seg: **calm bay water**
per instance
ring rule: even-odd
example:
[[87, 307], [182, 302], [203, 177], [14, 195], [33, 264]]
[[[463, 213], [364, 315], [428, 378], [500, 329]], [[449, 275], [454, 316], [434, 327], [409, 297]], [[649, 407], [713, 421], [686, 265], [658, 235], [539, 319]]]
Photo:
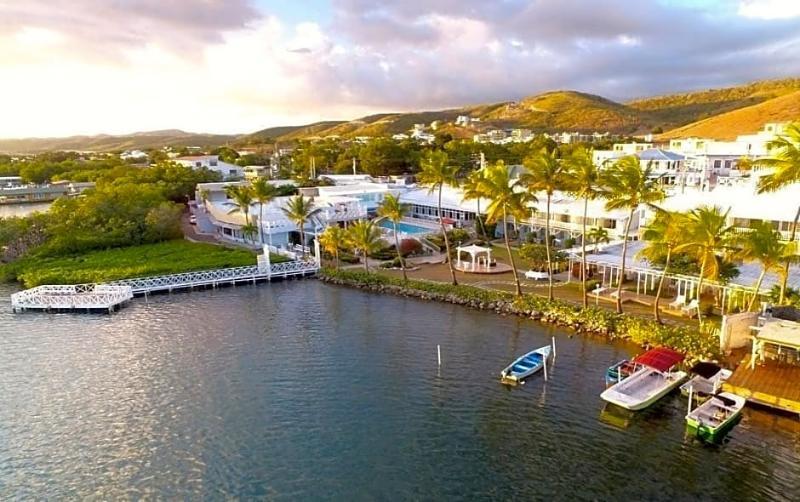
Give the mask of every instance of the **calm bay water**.
[[[534, 323], [450, 306], [338, 288], [311, 280], [152, 297], [148, 304], [138, 299], [116, 315], [10, 314], [7, 286], [0, 290], [0, 498], [229, 498], [373, 500], [438, 499], [681, 499], [756, 500], [795, 499], [800, 491], [800, 430], [797, 422], [750, 409], [724, 445], [709, 448], [684, 437], [685, 401], [677, 394], [650, 410], [631, 417], [602, 411], [603, 369], [634, 349], [546, 328]], [[540, 375], [519, 389], [500, 386], [496, 375], [516, 355], [546, 343], [556, 335], [558, 356], [546, 386]], [[436, 344], [442, 344], [443, 367], [436, 367]]]

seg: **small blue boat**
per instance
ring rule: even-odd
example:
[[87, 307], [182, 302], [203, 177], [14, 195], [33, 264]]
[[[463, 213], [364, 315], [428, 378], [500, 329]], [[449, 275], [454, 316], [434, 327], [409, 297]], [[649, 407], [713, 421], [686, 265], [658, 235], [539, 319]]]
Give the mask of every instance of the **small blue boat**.
[[637, 365], [629, 360], [624, 359], [609, 367], [606, 372], [605, 378], [606, 386], [614, 385], [625, 379], [636, 371]]
[[551, 352], [551, 346], [548, 345], [534, 350], [522, 356], [517, 359], [501, 372], [501, 380], [513, 383], [519, 383], [527, 377], [541, 370]]

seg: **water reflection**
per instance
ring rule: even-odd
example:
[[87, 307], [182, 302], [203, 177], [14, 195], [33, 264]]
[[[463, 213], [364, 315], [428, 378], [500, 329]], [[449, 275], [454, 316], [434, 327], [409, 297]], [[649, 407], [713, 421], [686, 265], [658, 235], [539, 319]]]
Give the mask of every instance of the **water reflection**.
[[[675, 393], [647, 411], [620, 417], [599, 398], [607, 365], [635, 352], [634, 347], [566, 334], [518, 318], [505, 318], [461, 308], [330, 287], [310, 280], [152, 297], [111, 316], [11, 315], [5, 288], [0, 295], [0, 498], [309, 498], [321, 495], [334, 499], [538, 498], [613, 499], [786, 499], [797, 493], [800, 427], [795, 419], [777, 418], [751, 408], [722, 445], [709, 448], [685, 436], [686, 401]], [[499, 371], [518, 355], [548, 343], [556, 335], [557, 357], [545, 383], [541, 372], [513, 390], [499, 383]], [[442, 346], [442, 366], [436, 362], [436, 345]]]

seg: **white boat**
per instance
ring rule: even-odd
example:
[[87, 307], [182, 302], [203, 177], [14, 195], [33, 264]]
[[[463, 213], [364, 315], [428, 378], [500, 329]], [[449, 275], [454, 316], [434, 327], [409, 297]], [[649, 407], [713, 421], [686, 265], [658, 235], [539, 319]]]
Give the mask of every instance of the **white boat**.
[[610, 387], [601, 394], [601, 398], [608, 402], [629, 410], [642, 410], [652, 405], [678, 386], [687, 376], [685, 371], [673, 371], [674, 366], [684, 359], [684, 355], [665, 347], [649, 351], [633, 360], [641, 367], [630, 376], [618, 383]]
[[689, 370], [694, 376], [680, 387], [682, 395], [688, 396], [691, 388], [697, 402], [703, 402], [722, 388], [722, 384], [733, 374], [730, 370], [724, 369], [712, 362], [699, 362]]
[[546, 362], [547, 358], [551, 352], [551, 346], [549, 345], [534, 350], [520, 357], [513, 362], [501, 372], [501, 380], [514, 383], [519, 383], [527, 377], [541, 370]]
[[690, 433], [704, 440], [712, 442], [718, 441], [731, 429], [737, 424], [741, 417], [742, 410], [746, 402], [745, 398], [731, 393], [724, 392], [712, 396], [692, 411], [690, 399], [690, 412], [686, 415], [687, 427]]

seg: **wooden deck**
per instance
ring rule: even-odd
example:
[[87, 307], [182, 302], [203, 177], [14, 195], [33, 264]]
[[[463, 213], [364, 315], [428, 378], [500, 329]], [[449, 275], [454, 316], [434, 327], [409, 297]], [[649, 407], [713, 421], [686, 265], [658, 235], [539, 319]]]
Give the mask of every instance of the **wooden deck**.
[[749, 367], [750, 357], [748, 356], [736, 369], [730, 379], [722, 385], [724, 390], [744, 397], [750, 402], [793, 413], [800, 413], [800, 366], [774, 361], [768, 361], [762, 366], [757, 364], [754, 370]]

